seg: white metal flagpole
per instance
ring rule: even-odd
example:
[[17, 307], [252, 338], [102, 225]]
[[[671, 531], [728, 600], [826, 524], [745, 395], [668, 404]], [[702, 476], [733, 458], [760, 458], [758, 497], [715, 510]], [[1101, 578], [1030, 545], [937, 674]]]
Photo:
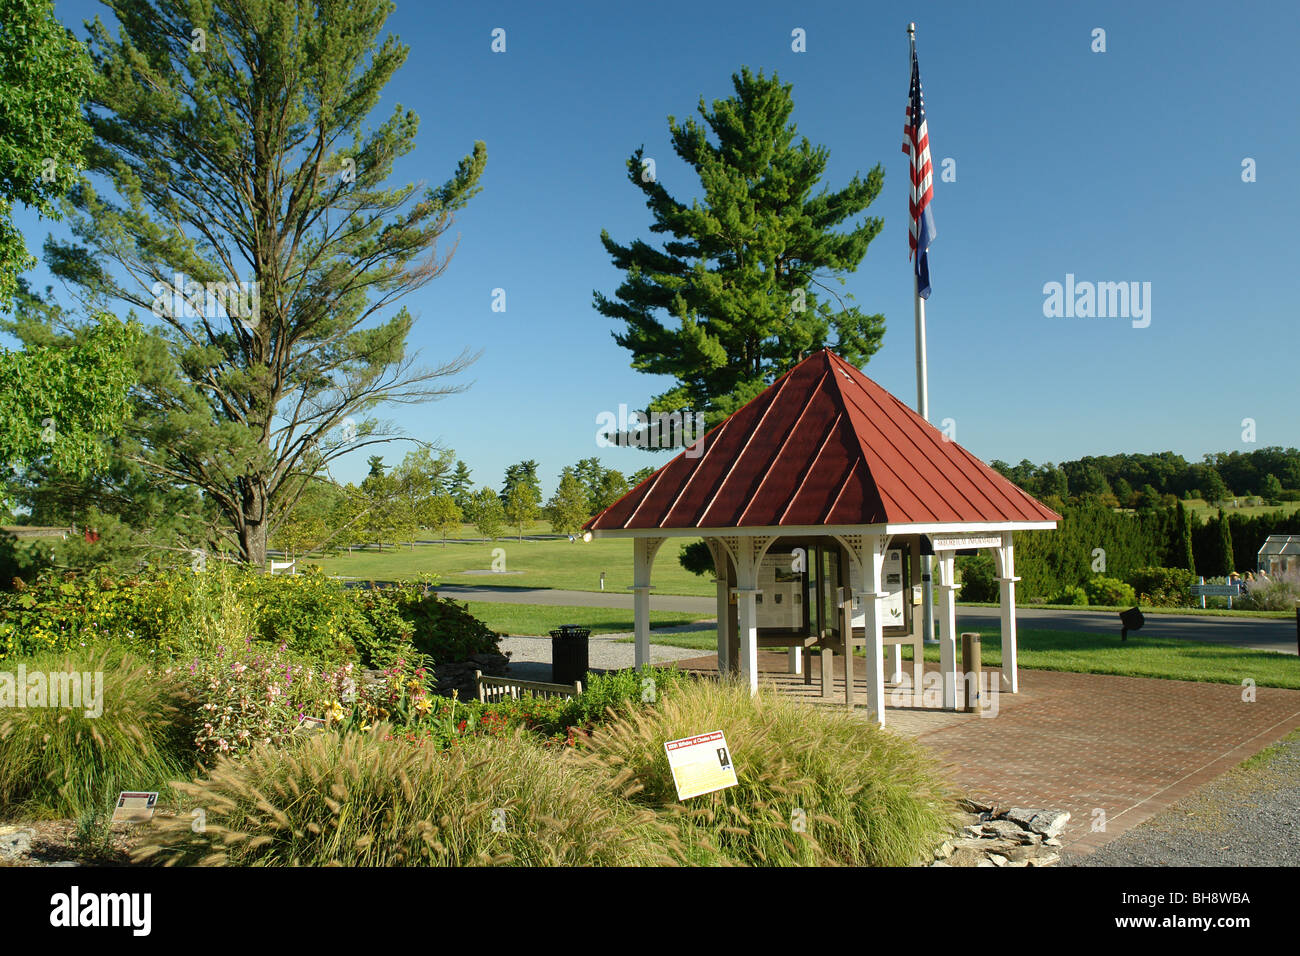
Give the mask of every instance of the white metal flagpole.
[[[914, 270], [914, 300], [916, 347], [917, 397], [917, 412], [925, 421], [929, 422], [928, 405], [928, 373], [927, 369], [925, 300], [919, 294], [919, 279]], [[921, 555], [922, 591], [923, 641], [927, 644], [938, 643], [934, 635], [932, 555]], [[910, 91], [912, 64], [915, 53], [915, 22], [908, 24], [909, 49], [908, 70]], [[918, 248], [917, 257], [922, 252]]]

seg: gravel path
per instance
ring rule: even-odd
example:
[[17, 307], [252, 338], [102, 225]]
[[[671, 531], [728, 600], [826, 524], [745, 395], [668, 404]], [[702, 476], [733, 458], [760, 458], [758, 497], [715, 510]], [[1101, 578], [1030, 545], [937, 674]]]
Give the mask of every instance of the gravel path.
[[1238, 767], [1075, 863], [1081, 866], [1300, 866], [1300, 733], [1294, 733], [1249, 766]]
[[[500, 639], [499, 645], [502, 653], [510, 653], [510, 675], [526, 680], [550, 681], [551, 677], [551, 638], [512, 636]], [[615, 670], [634, 666], [635, 644], [619, 642], [632, 635], [623, 633], [593, 635], [589, 639], [589, 667], [593, 670]], [[705, 651], [652, 644], [650, 648], [652, 662], [657, 664], [701, 656]], [[690, 629], [691, 625], [684, 628], [661, 629], [674, 631]]]

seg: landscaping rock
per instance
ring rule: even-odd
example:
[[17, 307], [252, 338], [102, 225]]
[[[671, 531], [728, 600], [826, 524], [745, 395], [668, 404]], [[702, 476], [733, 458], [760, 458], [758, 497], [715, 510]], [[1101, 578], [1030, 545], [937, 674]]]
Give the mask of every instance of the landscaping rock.
[[1061, 841], [1056, 838], [1070, 818], [1070, 813], [1063, 811], [1015, 808], [1005, 811], [968, 800], [960, 803], [962, 811], [956, 819], [961, 828], [934, 851], [934, 861], [928, 864], [956, 867], [1035, 867], [1055, 865], [1061, 858], [1052, 848], [1062, 846]]
[[1002, 839], [1013, 840], [1018, 843], [1025, 844], [1039, 842], [1041, 838], [1038, 834], [1024, 829], [1019, 824], [1009, 820], [995, 820], [987, 822], [982, 825], [982, 833]]
[[0, 826], [0, 860], [11, 862], [16, 861], [30, 852], [32, 840], [35, 836], [35, 830], [28, 827], [20, 827], [12, 826]]
[[1068, 811], [1013, 808], [1006, 813], [1006, 819], [1019, 825], [1026, 830], [1036, 833], [1045, 838], [1055, 838], [1062, 832], [1066, 824], [1071, 819]]
[[987, 864], [987, 855], [977, 850], [969, 848], [958, 848], [946, 862], [947, 866], [963, 868], [973, 867]]

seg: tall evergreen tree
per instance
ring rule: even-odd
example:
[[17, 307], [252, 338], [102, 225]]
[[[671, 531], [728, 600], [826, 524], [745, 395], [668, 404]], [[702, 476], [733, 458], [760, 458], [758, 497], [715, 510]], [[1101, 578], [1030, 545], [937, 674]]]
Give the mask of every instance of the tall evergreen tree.
[[647, 410], [703, 412], [710, 427], [738, 408], [810, 352], [831, 345], [850, 363], [862, 366], [880, 346], [884, 317], [864, 314], [831, 286], [856, 269], [883, 223], [875, 217], [852, 222], [879, 195], [884, 175], [879, 164], [863, 179], [856, 175], [840, 190], [819, 187], [830, 152], [797, 136], [790, 85], [745, 69], [733, 76], [734, 96], [698, 106], [701, 121], [668, 119], [673, 148], [699, 177], [702, 199], [688, 202], [673, 197], [661, 183], [642, 146], [627, 161], [629, 181], [643, 193], [653, 219], [649, 232], [666, 236], [661, 249], [642, 239], [622, 246], [602, 230], [601, 240], [616, 267], [627, 274], [612, 299], [594, 292], [596, 311], [627, 326], [613, 338], [631, 353], [634, 369], [674, 377], [678, 385], [651, 400]]
[[85, 112], [96, 138], [87, 153], [87, 170], [113, 190], [102, 196], [88, 179], [74, 190], [76, 243], [46, 245], [50, 268], [94, 297], [151, 312], [161, 323], [162, 360], [142, 389], [137, 423], [149, 467], [162, 479], [197, 486], [223, 512], [231, 539], [248, 562], [263, 563], [268, 534], [328, 461], [392, 432], [368, 416], [353, 435], [348, 422], [384, 404], [425, 402], [463, 387], [445, 382], [473, 361], [466, 353], [432, 368], [417, 368], [405, 348], [413, 317], [396, 303], [440, 274], [449, 262], [435, 248], [457, 212], [477, 190], [487, 151], [479, 142], [446, 183], [417, 195], [417, 184], [388, 185], [395, 161], [413, 150], [419, 118], [399, 106], [374, 129], [363, 129], [409, 51], [394, 36], [380, 37], [393, 4], [387, 0], [108, 0], [122, 27], [116, 39], [98, 19], [89, 27], [97, 72]]
[[455, 503], [462, 511], [466, 511], [473, 493], [471, 471], [464, 461], [458, 459], [455, 463], [455, 467], [448, 482], [447, 490]]
[[1169, 560], [1169, 567], [1185, 568], [1190, 571], [1195, 572], [1195, 567], [1191, 525], [1188, 512], [1180, 499], [1175, 506], [1175, 515]]
[[542, 497], [540, 483], [538, 476], [539, 464], [534, 460], [525, 460], [507, 467], [500, 496], [503, 506], [509, 499], [511, 494], [517, 485], [522, 484], [528, 487], [532, 493], [535, 501], [540, 502]]

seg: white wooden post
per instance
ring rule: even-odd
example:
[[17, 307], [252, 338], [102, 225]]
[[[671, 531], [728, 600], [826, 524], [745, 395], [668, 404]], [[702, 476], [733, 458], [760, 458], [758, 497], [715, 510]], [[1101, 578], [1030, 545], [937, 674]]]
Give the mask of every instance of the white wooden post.
[[728, 559], [725, 545], [715, 539], [708, 539], [708, 544], [714, 557], [715, 571], [717, 629], [717, 665], [719, 674], [724, 675], [730, 671], [732, 665], [729, 659], [729, 612]]
[[748, 686], [751, 693], [756, 693], [758, 688], [756, 604], [757, 587], [737, 587], [738, 601], [738, 625], [740, 650], [740, 672], [742, 679]]
[[943, 692], [943, 709], [955, 710], [957, 705], [957, 680], [955, 606], [955, 555], [951, 552], [943, 552], [938, 559], [937, 568], [940, 581], [940, 668]]
[[[887, 651], [888, 655], [888, 662], [889, 682], [896, 685], [900, 684], [904, 681], [904, 676], [902, 664], [901, 645], [898, 644], [888, 645]], [[910, 600], [910, 592], [906, 597]]]
[[737, 570], [738, 635], [739, 639], [740, 674], [752, 693], [756, 693], [758, 688], [758, 663], [756, 597], [759, 592], [757, 585], [759, 565], [765, 552], [775, 538], [767, 537], [736, 536], [728, 539]]
[[1014, 552], [1011, 532], [1006, 532], [1002, 534], [1003, 544], [995, 553], [999, 569], [1003, 687], [1013, 694], [1018, 693], [1018, 673], [1015, 601], [1015, 583], [1021, 579], [1014, 575]]
[[[863, 607], [866, 662], [867, 705], [877, 723], [883, 727], [885, 720], [883, 618], [881, 600], [887, 595], [881, 589], [881, 584], [887, 538], [881, 535], [856, 535], [856, 567], [860, 576], [857, 591]], [[846, 634], [846, 653], [851, 653], [848, 644]]]
[[788, 661], [787, 666], [789, 675], [802, 675], [802, 646], [792, 646], [788, 648]]
[[638, 668], [650, 664], [649, 633], [651, 575], [654, 558], [664, 539], [660, 537], [634, 538], [634, 583], [631, 587], [634, 593], [634, 625], [635, 647], [634, 661]]

